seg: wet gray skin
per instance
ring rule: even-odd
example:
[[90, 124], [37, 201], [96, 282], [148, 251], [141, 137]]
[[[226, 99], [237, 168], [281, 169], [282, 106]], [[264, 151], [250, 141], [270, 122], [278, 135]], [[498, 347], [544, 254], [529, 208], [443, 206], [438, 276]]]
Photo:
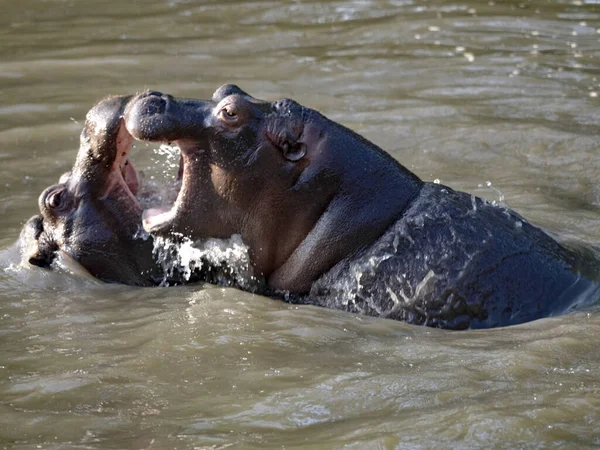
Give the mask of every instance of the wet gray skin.
[[271, 293], [284, 293], [295, 301], [438, 327], [459, 329], [511, 325], [569, 311], [597, 299], [600, 292], [596, 279], [599, 265], [592, 252], [569, 250], [514, 212], [442, 185], [423, 182], [377, 146], [348, 129], [291, 100], [266, 102], [253, 98], [234, 85], [221, 86], [209, 101], [176, 98], [156, 92], [146, 92], [132, 99], [125, 112], [126, 127], [136, 139], [175, 142], [180, 146], [184, 168], [181, 189], [173, 208], [145, 210], [143, 222], [146, 230], [156, 235], [182, 234], [193, 239], [210, 237], [225, 238], [237, 233], [247, 243], [256, 274], [265, 278]]
[[[207, 237], [226, 238], [238, 233], [249, 247], [256, 275], [265, 277], [271, 289], [306, 293], [314, 281], [341, 259], [351, 256], [372, 242], [387, 229], [418, 191], [421, 181], [380, 149], [352, 131], [289, 99], [267, 102], [253, 98], [234, 85], [224, 85], [216, 91], [210, 101], [184, 99], [180, 100], [155, 92], [146, 92], [133, 99], [126, 111], [127, 127], [135, 138], [143, 140], [176, 142], [181, 149], [184, 170], [182, 186], [174, 206], [169, 210], [152, 209], [144, 213], [144, 228], [151, 233], [161, 235], [177, 232], [194, 239]], [[400, 195], [389, 196], [390, 190]]]
[[112, 97], [102, 101], [88, 112], [80, 140], [80, 147], [73, 169], [61, 177], [59, 183], [46, 189], [39, 197], [40, 214], [31, 218], [23, 228], [20, 239], [24, 258], [32, 264], [42, 267], [50, 267], [58, 254], [62, 252], [77, 261], [94, 276], [104, 281], [138, 285], [153, 285], [160, 281], [161, 272], [152, 257], [152, 240], [136, 237], [141, 230], [142, 208], [135, 196], [138, 189], [138, 176], [128, 156], [134, 138], [126, 130], [122, 116], [129, 97]]

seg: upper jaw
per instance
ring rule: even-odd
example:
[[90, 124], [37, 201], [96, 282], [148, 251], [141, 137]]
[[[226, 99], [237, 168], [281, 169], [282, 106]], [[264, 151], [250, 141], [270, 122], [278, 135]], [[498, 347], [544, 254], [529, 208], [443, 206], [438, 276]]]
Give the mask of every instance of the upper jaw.
[[154, 142], [195, 141], [202, 138], [206, 135], [205, 130], [212, 117], [215, 104], [210, 100], [176, 99], [171, 96], [154, 91], [146, 91], [132, 98], [129, 102], [124, 112], [126, 127], [135, 139]]
[[154, 91], [147, 91], [136, 96], [128, 104], [124, 114], [124, 119], [128, 132], [136, 139], [146, 141], [169, 143], [174, 143], [181, 149], [181, 164], [179, 176], [181, 180], [181, 186], [174, 204], [169, 208], [150, 208], [144, 211], [142, 217], [142, 223], [146, 232], [158, 235], [167, 234], [171, 231], [182, 205], [186, 201], [190, 180], [189, 172], [192, 168], [189, 159], [198, 157], [199, 149], [197, 140], [202, 140], [205, 134], [203, 124], [212, 108], [212, 102], [197, 100], [177, 100], [170, 96]]
[[170, 120], [173, 98], [156, 91], [146, 91], [134, 97], [128, 104], [124, 113], [124, 118], [127, 130], [138, 140], [153, 141], [170, 141], [165, 135], [165, 129], [173, 128]]

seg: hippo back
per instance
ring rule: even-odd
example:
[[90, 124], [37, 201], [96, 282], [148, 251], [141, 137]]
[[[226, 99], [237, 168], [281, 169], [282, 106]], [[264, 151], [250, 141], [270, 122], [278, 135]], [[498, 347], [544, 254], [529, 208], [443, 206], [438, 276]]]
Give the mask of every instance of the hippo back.
[[515, 324], [563, 313], [600, 297], [600, 285], [592, 279], [598, 275], [598, 261], [562, 246], [541, 230], [531, 225], [515, 212], [489, 203], [471, 195], [455, 191], [442, 185], [426, 183], [420, 193], [403, 214], [378, 241], [351, 260], [342, 261], [313, 284], [310, 294], [300, 302], [437, 327], [454, 329], [495, 327]]

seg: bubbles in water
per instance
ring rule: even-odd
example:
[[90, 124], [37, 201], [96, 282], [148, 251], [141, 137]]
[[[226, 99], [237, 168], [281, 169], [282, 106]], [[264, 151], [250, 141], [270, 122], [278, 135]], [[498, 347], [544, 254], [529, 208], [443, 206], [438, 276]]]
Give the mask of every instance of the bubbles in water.
[[[166, 169], [174, 169], [178, 169], [179, 165], [180, 151], [179, 147], [171, 145], [163, 144], [158, 148], [154, 150], [154, 153], [162, 158], [157, 162], [162, 166], [166, 166]], [[167, 170], [162, 173], [167, 174]]]
[[492, 205], [506, 207], [505, 198], [502, 192], [498, 189], [492, 186], [492, 185], [491, 181], [486, 181], [486, 186], [498, 194], [498, 200], [496, 201], [497, 200], [492, 201]]
[[[488, 180], [488, 181], [484, 184], [498, 195], [498, 199], [496, 200], [492, 200], [491, 203], [494, 206], [498, 206], [502, 208], [508, 208], [508, 206], [505, 201], [505, 197], [503, 193], [492, 185], [491, 181]], [[482, 184], [478, 184], [478, 188], [482, 188], [483, 186]], [[483, 201], [487, 203], [486, 199], [484, 197]]]

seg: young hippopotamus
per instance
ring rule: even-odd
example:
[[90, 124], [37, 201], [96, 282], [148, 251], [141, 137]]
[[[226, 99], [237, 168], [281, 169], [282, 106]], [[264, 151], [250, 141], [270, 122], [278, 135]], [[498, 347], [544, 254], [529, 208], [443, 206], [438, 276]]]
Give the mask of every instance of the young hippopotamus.
[[59, 252], [63, 252], [78, 262], [90, 273], [101, 280], [136, 285], [154, 285], [162, 281], [163, 274], [152, 255], [153, 247], [152, 240], [141, 238], [141, 226], [142, 208], [136, 197], [138, 189], [138, 177], [128, 155], [133, 139], [126, 129], [122, 118], [125, 106], [131, 97], [111, 97], [99, 103], [87, 115], [85, 127], [81, 135], [79, 152], [72, 170], [61, 177], [59, 184], [47, 188], [39, 198], [40, 215], [33, 216], [23, 228], [20, 239], [25, 259], [36, 266], [49, 267]]
[[249, 247], [255, 275], [264, 277], [270, 292], [284, 296], [290, 300], [437, 327], [457, 329], [505, 326], [563, 313], [600, 297], [597, 259], [564, 247], [512, 211], [442, 185], [423, 182], [384, 151], [352, 131], [291, 100], [268, 102], [256, 99], [232, 84], [218, 88], [210, 101], [178, 99], [156, 92], [145, 92], [132, 99], [125, 111], [126, 126], [131, 134], [140, 140], [174, 142], [180, 147], [184, 166], [182, 185], [175, 204], [169, 209], [151, 209], [144, 212], [143, 227], [154, 235], [182, 234], [194, 240], [210, 237], [225, 238], [238, 233]]

